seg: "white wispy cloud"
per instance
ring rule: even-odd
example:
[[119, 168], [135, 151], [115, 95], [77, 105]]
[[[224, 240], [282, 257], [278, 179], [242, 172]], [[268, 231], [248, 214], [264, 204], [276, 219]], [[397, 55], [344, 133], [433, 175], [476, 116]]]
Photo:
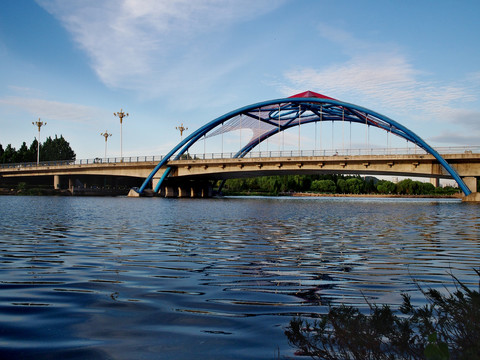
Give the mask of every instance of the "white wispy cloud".
[[105, 110], [94, 107], [77, 104], [59, 102], [36, 98], [29, 98], [13, 96], [0, 98], [0, 103], [4, 106], [10, 106], [19, 108], [35, 116], [42, 113], [42, 118], [46, 119], [62, 121], [71, 121], [75, 122], [86, 123], [95, 121], [99, 118], [105, 118], [107, 115]]
[[103, 83], [110, 87], [135, 90], [146, 96], [156, 96], [185, 88], [186, 78], [190, 80], [189, 87], [210, 82], [235, 68], [242, 61], [237, 59], [209, 68], [198, 64], [210, 62], [208, 49], [203, 48], [199, 50], [199, 39], [216, 32], [221, 35], [224, 29], [236, 23], [249, 20], [272, 10], [282, 1], [234, 0], [113, 0], [102, 1], [90, 0], [80, 2], [60, 0], [38, 0], [39, 4], [56, 17], [71, 34], [77, 45], [88, 54], [93, 69]]
[[285, 93], [305, 89], [321, 89], [329, 96], [336, 97], [341, 100], [356, 99], [361, 103], [375, 105], [375, 108], [389, 109], [393, 112], [400, 115], [418, 113], [423, 115], [427, 113], [443, 119], [456, 109], [452, 107], [453, 103], [472, 101], [476, 100], [475, 95], [468, 88], [452, 84], [437, 84], [432, 81], [421, 80], [422, 76], [404, 56], [397, 54], [376, 54], [374, 55], [359, 55], [342, 64], [337, 64], [323, 69], [305, 68], [288, 71], [284, 75], [292, 87], [285, 89]]
[[464, 79], [460, 79], [454, 82], [446, 83], [433, 78], [432, 74], [416, 68], [411, 59], [393, 45], [368, 43], [343, 30], [322, 25], [319, 32], [320, 36], [335, 43], [347, 57], [345, 61], [321, 68], [307, 67], [291, 69], [283, 74], [286, 81], [282, 91], [287, 95], [307, 89], [321, 89], [327, 95], [345, 101], [365, 106], [389, 116], [421, 122], [439, 122], [452, 124], [480, 133], [480, 129], [471, 122], [480, 123], [480, 112], [467, 109], [479, 99], [477, 95], [480, 83], [478, 73], [469, 75]]
[[469, 135], [469, 133], [457, 133], [452, 134], [452, 132], [444, 132], [439, 135], [432, 137], [429, 140], [442, 144], [454, 144], [462, 146], [477, 146], [478, 142], [478, 135]]

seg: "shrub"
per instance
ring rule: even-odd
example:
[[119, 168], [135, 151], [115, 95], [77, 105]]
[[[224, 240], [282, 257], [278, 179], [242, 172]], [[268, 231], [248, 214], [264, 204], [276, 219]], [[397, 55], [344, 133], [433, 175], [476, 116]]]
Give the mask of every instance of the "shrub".
[[311, 189], [314, 191], [325, 193], [333, 193], [336, 191], [336, 187], [335, 183], [331, 180], [315, 180], [312, 182]]
[[[457, 289], [452, 293], [443, 294], [433, 288], [426, 291], [420, 289], [428, 301], [427, 305], [419, 308], [413, 308], [408, 295], [402, 293], [403, 303], [399, 309], [400, 316], [393, 312], [388, 305], [379, 306], [370, 304], [370, 315], [364, 315], [357, 308], [343, 305], [329, 309], [329, 314], [323, 315], [312, 323], [298, 318], [292, 320], [285, 332], [290, 344], [299, 349], [298, 354], [306, 355], [316, 359], [336, 360], [341, 359], [379, 359], [422, 359], [435, 360], [458, 359], [480, 359], [480, 293], [468, 288], [452, 275]], [[480, 272], [475, 270], [479, 277]]]

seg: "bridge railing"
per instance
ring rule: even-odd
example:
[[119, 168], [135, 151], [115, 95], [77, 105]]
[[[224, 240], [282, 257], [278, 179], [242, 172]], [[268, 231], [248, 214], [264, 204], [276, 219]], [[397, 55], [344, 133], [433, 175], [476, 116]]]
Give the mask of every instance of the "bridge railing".
[[31, 168], [36, 167], [55, 166], [82, 165], [120, 163], [128, 163], [151, 162], [159, 162], [163, 159], [163, 155], [159, 156], [136, 156], [130, 157], [98, 158], [88, 159], [68, 160], [46, 161], [41, 161], [37, 164], [36, 162], [20, 163], [10, 163], [0, 164], [0, 168]]
[[[427, 154], [426, 150], [416, 147], [412, 147], [408, 148], [392, 148], [350, 149], [299, 150], [286, 150], [249, 152], [244, 158], [262, 158], [285, 157], [300, 157], [323, 156], [351, 156], [384, 155], [418, 155]], [[183, 154], [181, 159], [230, 159], [235, 157], [236, 153], [234, 151], [229, 153]], [[436, 148], [436, 151], [442, 154], [476, 153], [480, 153], [480, 146], [474, 146], [470, 147], [448, 147]]]
[[[415, 154], [419, 155], [427, 153], [423, 149], [416, 147], [409, 147], [405, 148], [392, 148], [350, 149], [309, 150], [265, 151], [250, 152], [245, 156], [248, 158], [296, 157], [325, 156], [346, 156], [379, 155], [406, 155]], [[150, 162], [157, 163], [163, 159], [164, 155], [156, 156], [142, 156], [103, 158], [54, 161], [42, 161], [37, 164], [37, 162], [0, 164], [0, 169], [15, 168], [29, 168], [51, 166], [86, 165], [97, 164]], [[197, 159], [201, 160], [214, 159], [230, 159], [235, 157], [236, 152], [230, 152], [228, 153], [215, 153], [185, 154], [181, 156], [181, 159]], [[470, 146], [468, 147], [440, 147], [435, 149], [439, 154], [480, 153], [480, 146]]]

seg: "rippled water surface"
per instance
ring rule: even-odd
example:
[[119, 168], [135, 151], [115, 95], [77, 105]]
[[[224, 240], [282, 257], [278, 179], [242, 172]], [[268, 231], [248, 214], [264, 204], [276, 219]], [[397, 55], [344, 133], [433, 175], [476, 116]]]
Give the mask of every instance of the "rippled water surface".
[[415, 304], [422, 304], [423, 298], [412, 279], [419, 280], [425, 286], [443, 288], [445, 281], [450, 287], [452, 273], [469, 285], [479, 285], [473, 269], [480, 261], [480, 206], [449, 200], [322, 198], [249, 198], [201, 199], [33, 197], [2, 196], [0, 202], [0, 358], [55, 359], [61, 358], [120, 359], [261, 359], [294, 358], [294, 350], [289, 347], [283, 331], [293, 316], [325, 313], [329, 305], [344, 303], [365, 307], [365, 299], [396, 305], [401, 302], [400, 292], [410, 292]]

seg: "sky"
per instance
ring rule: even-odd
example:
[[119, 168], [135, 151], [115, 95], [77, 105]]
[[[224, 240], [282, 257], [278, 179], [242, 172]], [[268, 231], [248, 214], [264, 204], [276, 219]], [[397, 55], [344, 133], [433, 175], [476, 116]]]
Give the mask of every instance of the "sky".
[[105, 140], [100, 134], [107, 131], [113, 135], [108, 139], [108, 157], [120, 156], [120, 121], [113, 114], [121, 109], [129, 113], [122, 124], [122, 148], [124, 156], [164, 155], [180, 141], [179, 125], [189, 128], [182, 135], [187, 135], [204, 124], [232, 110], [261, 101], [286, 97], [309, 90], [376, 111], [406, 126], [434, 147], [480, 146], [480, 20], [480, 1], [406, 0], [401, 1], [363, 0], [12, 0], [1, 0], [0, 5], [0, 144], [19, 148], [24, 141], [29, 145], [38, 135], [38, 128], [31, 124], [39, 119], [47, 123], [41, 130], [41, 142], [48, 136], [62, 135], [70, 144], [80, 160], [104, 156]]

